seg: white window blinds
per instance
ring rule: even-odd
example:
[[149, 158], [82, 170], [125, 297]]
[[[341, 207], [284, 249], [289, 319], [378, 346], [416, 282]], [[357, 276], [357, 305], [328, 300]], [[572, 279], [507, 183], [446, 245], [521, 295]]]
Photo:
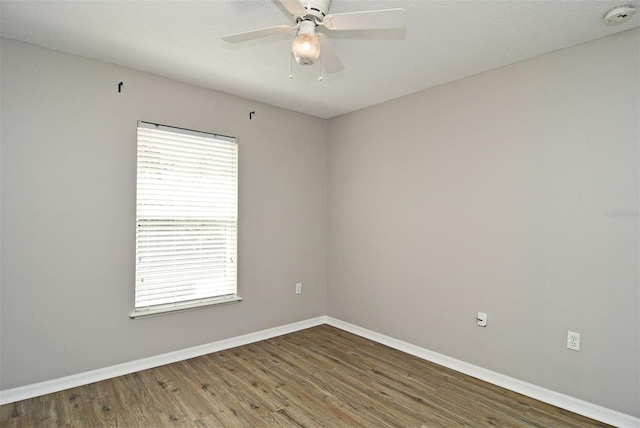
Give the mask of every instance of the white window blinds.
[[174, 310], [237, 299], [237, 185], [238, 147], [234, 138], [142, 122], [138, 122], [137, 149], [136, 271], [135, 286], [135, 312]]

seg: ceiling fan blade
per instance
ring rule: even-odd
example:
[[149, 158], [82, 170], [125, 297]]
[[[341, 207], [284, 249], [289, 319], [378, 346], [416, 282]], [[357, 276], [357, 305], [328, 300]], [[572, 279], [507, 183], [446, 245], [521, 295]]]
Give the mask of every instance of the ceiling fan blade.
[[237, 43], [277, 34], [286, 33], [291, 31], [298, 26], [294, 26], [281, 25], [240, 33], [239, 33], [222, 37], [222, 39], [229, 43]]
[[321, 49], [320, 61], [324, 69], [329, 73], [333, 73], [338, 72], [344, 69], [344, 65], [333, 49], [331, 44], [327, 38], [323, 34], [318, 34], [318, 38], [320, 43]]
[[335, 14], [326, 16], [323, 21], [323, 25], [328, 29], [333, 30], [358, 30], [381, 29], [394, 29], [406, 27], [407, 17], [404, 9], [396, 8], [397, 9], [376, 10]]
[[299, 0], [279, 0], [280, 3], [294, 16], [299, 17], [304, 17], [307, 13], [302, 5]]

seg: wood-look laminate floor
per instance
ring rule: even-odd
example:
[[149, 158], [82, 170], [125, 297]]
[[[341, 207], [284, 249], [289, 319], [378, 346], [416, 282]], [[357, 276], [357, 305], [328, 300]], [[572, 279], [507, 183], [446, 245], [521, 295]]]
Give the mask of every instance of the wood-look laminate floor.
[[175, 427], [440, 427], [461, 426], [538, 427], [585, 427], [606, 425], [489, 384], [329, 326], [323, 325], [272, 339], [39, 397], [1, 406], [0, 411], [0, 427], [54, 427], [63, 426], [86, 427]]

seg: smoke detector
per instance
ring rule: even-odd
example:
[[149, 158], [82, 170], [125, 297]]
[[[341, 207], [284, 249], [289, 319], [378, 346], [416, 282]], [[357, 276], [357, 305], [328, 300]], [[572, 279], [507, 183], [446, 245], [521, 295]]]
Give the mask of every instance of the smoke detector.
[[620, 6], [615, 8], [611, 10], [604, 16], [604, 20], [606, 25], [618, 25], [626, 22], [630, 20], [636, 12], [636, 8], [630, 5], [625, 6]]

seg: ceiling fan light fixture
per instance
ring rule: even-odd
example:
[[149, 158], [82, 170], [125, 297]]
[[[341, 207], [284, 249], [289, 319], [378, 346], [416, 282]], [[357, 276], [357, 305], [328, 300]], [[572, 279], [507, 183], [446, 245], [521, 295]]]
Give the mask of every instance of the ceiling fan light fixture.
[[297, 35], [292, 44], [292, 55], [297, 63], [303, 65], [312, 65], [320, 58], [320, 44], [315, 34], [315, 23], [308, 20], [304, 20], [300, 22], [300, 27]]
[[[230, 35], [222, 38], [229, 43], [238, 43], [258, 38], [271, 36], [297, 30], [296, 37], [291, 46], [291, 67], [294, 59], [300, 65], [308, 66], [316, 63], [322, 55], [322, 68], [329, 73], [336, 73], [344, 69], [344, 65], [340, 59], [333, 50], [324, 30], [384, 30], [406, 28], [407, 18], [405, 9], [398, 8], [329, 14], [331, 0], [277, 0], [291, 16], [296, 25], [279, 25]], [[322, 33], [316, 33], [316, 29], [320, 26], [324, 28]]]

